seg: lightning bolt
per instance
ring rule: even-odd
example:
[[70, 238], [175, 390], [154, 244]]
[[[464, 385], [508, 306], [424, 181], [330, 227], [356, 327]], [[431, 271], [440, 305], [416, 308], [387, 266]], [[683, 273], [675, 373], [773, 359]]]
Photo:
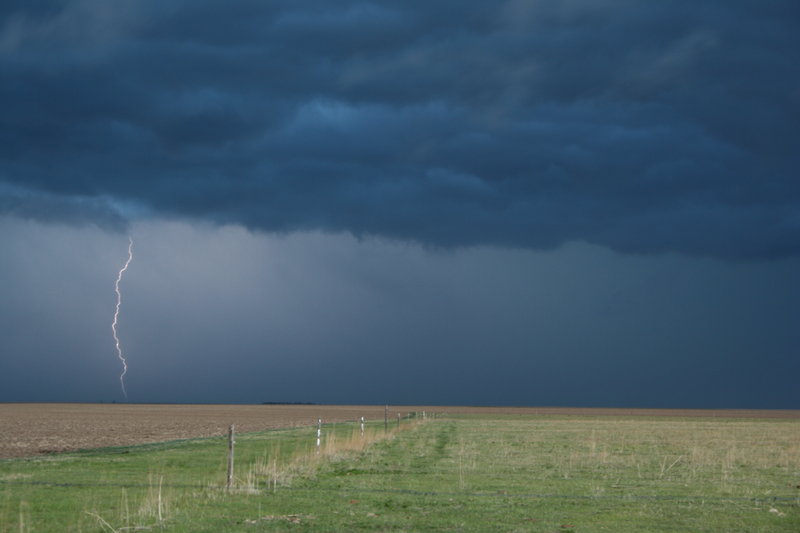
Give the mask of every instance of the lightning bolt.
[[124, 274], [132, 260], [133, 256], [132, 252], [133, 240], [129, 236], [128, 257], [123, 267], [119, 270], [115, 285], [115, 290], [117, 297], [116, 306], [112, 324], [112, 330], [118, 357], [123, 366], [123, 370], [120, 376], [120, 382], [122, 390], [126, 400], [128, 400], [124, 379], [128, 369], [126, 360], [123, 354], [117, 332], [117, 328], [119, 313], [121, 305], [121, 300], [120, 283]]

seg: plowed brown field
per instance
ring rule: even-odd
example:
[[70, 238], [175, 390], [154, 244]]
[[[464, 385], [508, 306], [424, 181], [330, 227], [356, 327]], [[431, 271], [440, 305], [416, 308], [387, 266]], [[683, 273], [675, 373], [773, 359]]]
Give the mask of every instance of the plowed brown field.
[[[249, 432], [297, 426], [311, 426], [321, 417], [326, 423], [355, 420], [362, 416], [368, 419], [383, 419], [385, 406], [274, 405], [164, 405], [142, 404], [32, 404], [10, 403], [0, 405], [0, 458], [18, 457], [99, 447], [136, 444], [226, 434], [229, 424], [235, 424], [238, 432]], [[398, 413], [418, 412], [547, 415], [608, 416], [734, 417], [741, 418], [800, 418], [800, 410], [695, 410], [649, 409], [495, 407], [389, 406], [389, 416], [393, 421]]]

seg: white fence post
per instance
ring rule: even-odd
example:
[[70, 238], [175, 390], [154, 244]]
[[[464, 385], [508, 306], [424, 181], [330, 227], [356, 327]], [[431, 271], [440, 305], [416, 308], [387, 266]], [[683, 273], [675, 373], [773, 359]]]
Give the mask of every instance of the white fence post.
[[361, 417], [360, 418], [360, 428], [361, 436], [363, 437], [365, 429], [365, 420], [363, 416]]
[[321, 438], [321, 428], [322, 422], [321, 417], [318, 421], [317, 435], [316, 442], [316, 452], [320, 454]]

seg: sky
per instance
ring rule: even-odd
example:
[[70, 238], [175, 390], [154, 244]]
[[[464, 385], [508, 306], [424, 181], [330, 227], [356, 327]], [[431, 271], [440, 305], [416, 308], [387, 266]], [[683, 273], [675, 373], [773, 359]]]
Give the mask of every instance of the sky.
[[[378, 1], [277, 0], [189, 1], [9, 0], [0, 9], [0, 401], [95, 401], [237, 403], [286, 402], [397, 404], [746, 408], [800, 408], [800, 67], [800, 5], [795, 0], [670, 2], [636, 0]], [[115, 281], [128, 256], [129, 237], [134, 256], [120, 282], [119, 340], [128, 365], [125, 396], [111, 326], [117, 300]]]

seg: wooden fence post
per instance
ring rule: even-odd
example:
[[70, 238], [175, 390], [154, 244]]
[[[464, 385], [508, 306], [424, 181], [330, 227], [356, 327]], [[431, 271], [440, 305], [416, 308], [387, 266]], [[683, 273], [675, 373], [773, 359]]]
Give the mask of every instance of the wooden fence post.
[[388, 405], [386, 405], [385, 408], [384, 416], [385, 428], [385, 432], [388, 432]]
[[361, 417], [360, 418], [360, 428], [361, 436], [363, 437], [365, 429], [365, 420], [363, 416]]
[[228, 451], [227, 474], [227, 489], [230, 490], [233, 482], [234, 462], [235, 429], [233, 424], [229, 426], [228, 439]]

